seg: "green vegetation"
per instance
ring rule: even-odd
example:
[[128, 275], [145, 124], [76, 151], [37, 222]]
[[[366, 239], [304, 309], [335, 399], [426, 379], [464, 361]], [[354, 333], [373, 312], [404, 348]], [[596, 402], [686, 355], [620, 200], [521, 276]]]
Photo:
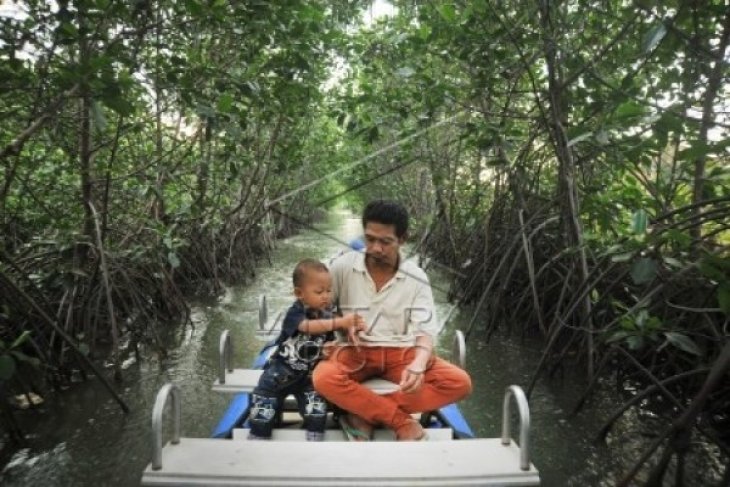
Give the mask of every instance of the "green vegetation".
[[[38, 357], [51, 383], [62, 381], [79, 362], [71, 346], [98, 358], [109, 353], [119, 376], [122, 338], [160, 348], [160, 326], [185, 317], [187, 293], [218, 291], [221, 283], [245, 280], [274, 237], [289, 233], [296, 222], [310, 222], [330, 205], [382, 196], [404, 200], [416, 218], [415, 243], [435, 261], [453, 269], [453, 296], [479, 310], [466, 333], [488, 337], [498, 329], [545, 338], [545, 353], [532, 382], [576, 361], [587, 371], [586, 399], [602, 377], [640, 392], [627, 396], [626, 409], [642, 398], [662, 397], [669, 424], [623, 481], [628, 485], [658, 448], [662, 453], [646, 475], [648, 484], [660, 486], [671, 459], [681, 466], [693, 432], [729, 454], [730, 371], [730, 165], [728, 161], [728, 56], [730, 16], [724, 2], [503, 2], [495, 0], [395, 2], [395, 14], [368, 22], [370, 2], [271, 2], [74, 0], [51, 5], [35, 0], [22, 3], [22, 16], [0, 18], [0, 157], [4, 170], [0, 186], [0, 341], [13, 344], [26, 331], [21, 353]], [[14, 362], [2, 351], [2, 372], [11, 388], [20, 388]], [[322, 183], [302, 190], [302, 185], [322, 178]]]

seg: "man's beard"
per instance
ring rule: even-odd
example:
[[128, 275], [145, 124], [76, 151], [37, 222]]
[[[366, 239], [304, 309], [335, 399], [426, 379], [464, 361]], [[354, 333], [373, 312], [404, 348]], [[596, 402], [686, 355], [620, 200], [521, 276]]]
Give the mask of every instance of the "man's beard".
[[395, 263], [390, 262], [385, 256], [377, 256], [373, 254], [366, 254], [367, 258], [370, 260], [371, 264], [377, 267], [384, 268], [391, 270], [397, 269], [397, 259]]

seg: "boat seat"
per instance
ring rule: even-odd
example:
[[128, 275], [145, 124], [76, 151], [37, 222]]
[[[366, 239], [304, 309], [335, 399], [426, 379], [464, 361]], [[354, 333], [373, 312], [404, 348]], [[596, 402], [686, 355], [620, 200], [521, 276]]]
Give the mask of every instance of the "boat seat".
[[[259, 369], [234, 369], [232, 370], [226, 370], [223, 383], [222, 384], [220, 378], [215, 380], [212, 387], [212, 391], [224, 393], [251, 393], [256, 386], [263, 371]], [[398, 385], [384, 379], [378, 378], [372, 378], [362, 383], [378, 394], [386, 394], [397, 391], [399, 389]]]
[[[256, 386], [262, 373], [261, 368], [247, 369], [236, 369], [232, 367], [233, 359], [232, 360], [233, 348], [229, 330], [224, 330], [221, 334], [219, 344], [219, 361], [218, 378], [213, 382], [212, 391], [226, 393], [251, 393]], [[454, 363], [463, 369], [466, 363], [465, 355], [466, 351], [464, 334], [457, 330], [454, 336], [452, 351]], [[399, 385], [381, 378], [373, 378], [361, 383], [378, 394], [387, 394], [399, 390]], [[260, 298], [259, 317], [261, 326], [267, 322], [266, 299], [262, 294]], [[263, 366], [263, 362], [257, 365]]]
[[169, 443], [162, 449], [161, 468], [156, 471], [149, 465], [142, 475], [142, 485], [211, 486], [267, 486], [300, 487], [356, 485], [385, 487], [418, 486], [519, 486], [539, 485], [539, 474], [531, 462], [527, 470], [520, 469], [520, 448], [513, 442], [503, 446], [499, 438], [449, 441], [393, 442], [353, 442], [239, 441], [208, 439], [181, 438], [178, 444]]
[[[272, 441], [306, 441], [306, 433], [305, 429], [277, 428], [273, 430]], [[430, 428], [426, 430], [428, 435], [428, 441], [449, 441], [453, 439], [453, 430], [450, 428]], [[395, 436], [393, 431], [382, 428], [374, 429], [374, 436], [373, 441], [395, 441]], [[342, 430], [325, 430], [325, 441], [341, 442], [348, 441]], [[245, 428], [237, 428], [233, 430], [232, 440], [247, 441], [250, 429]]]

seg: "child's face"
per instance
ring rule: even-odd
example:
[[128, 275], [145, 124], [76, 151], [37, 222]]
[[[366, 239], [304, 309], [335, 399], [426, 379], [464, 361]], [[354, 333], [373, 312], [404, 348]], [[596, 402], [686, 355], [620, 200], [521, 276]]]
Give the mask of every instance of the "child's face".
[[294, 289], [296, 297], [304, 303], [304, 305], [310, 308], [321, 310], [328, 308], [330, 305], [332, 297], [332, 280], [330, 274], [324, 271], [313, 271], [309, 270], [305, 276], [302, 285]]

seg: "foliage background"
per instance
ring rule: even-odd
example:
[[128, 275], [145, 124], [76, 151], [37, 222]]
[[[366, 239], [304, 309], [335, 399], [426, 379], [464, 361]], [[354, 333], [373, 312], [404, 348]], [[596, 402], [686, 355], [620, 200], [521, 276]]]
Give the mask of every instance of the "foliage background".
[[[587, 369], [586, 398], [601, 377], [610, 377], [627, 392], [625, 410], [642, 400], [673, 421], [626, 476], [627, 484], [656, 450], [646, 482], [660, 485], [668, 465], [679, 466], [696, 433], [728, 454], [730, 272], [727, 49], [730, 36], [730, 13], [723, 1], [674, 2], [522, 1], [396, 1], [393, 16], [368, 20], [369, 2], [152, 1], [75, 0], [22, 2], [19, 14], [0, 17], [0, 159], [3, 169], [0, 191], [0, 375], [3, 393], [29, 390], [26, 383], [41, 372], [51, 386], [62, 384], [87, 359], [110, 357], [120, 378], [119, 361], [142, 346], [161, 349], [160, 333], [187, 315], [186, 294], [219, 291], [223, 283], [251, 279], [254, 260], [265, 256], [274, 239], [316, 219], [333, 204], [359, 205], [372, 197], [391, 197], [406, 202], [415, 220], [414, 245], [453, 276], [453, 299], [479, 309], [466, 333], [491, 335], [497, 330], [544, 337], [546, 351], [531, 383], [576, 361]], [[302, 191], [301, 185], [322, 178], [322, 183]]]

